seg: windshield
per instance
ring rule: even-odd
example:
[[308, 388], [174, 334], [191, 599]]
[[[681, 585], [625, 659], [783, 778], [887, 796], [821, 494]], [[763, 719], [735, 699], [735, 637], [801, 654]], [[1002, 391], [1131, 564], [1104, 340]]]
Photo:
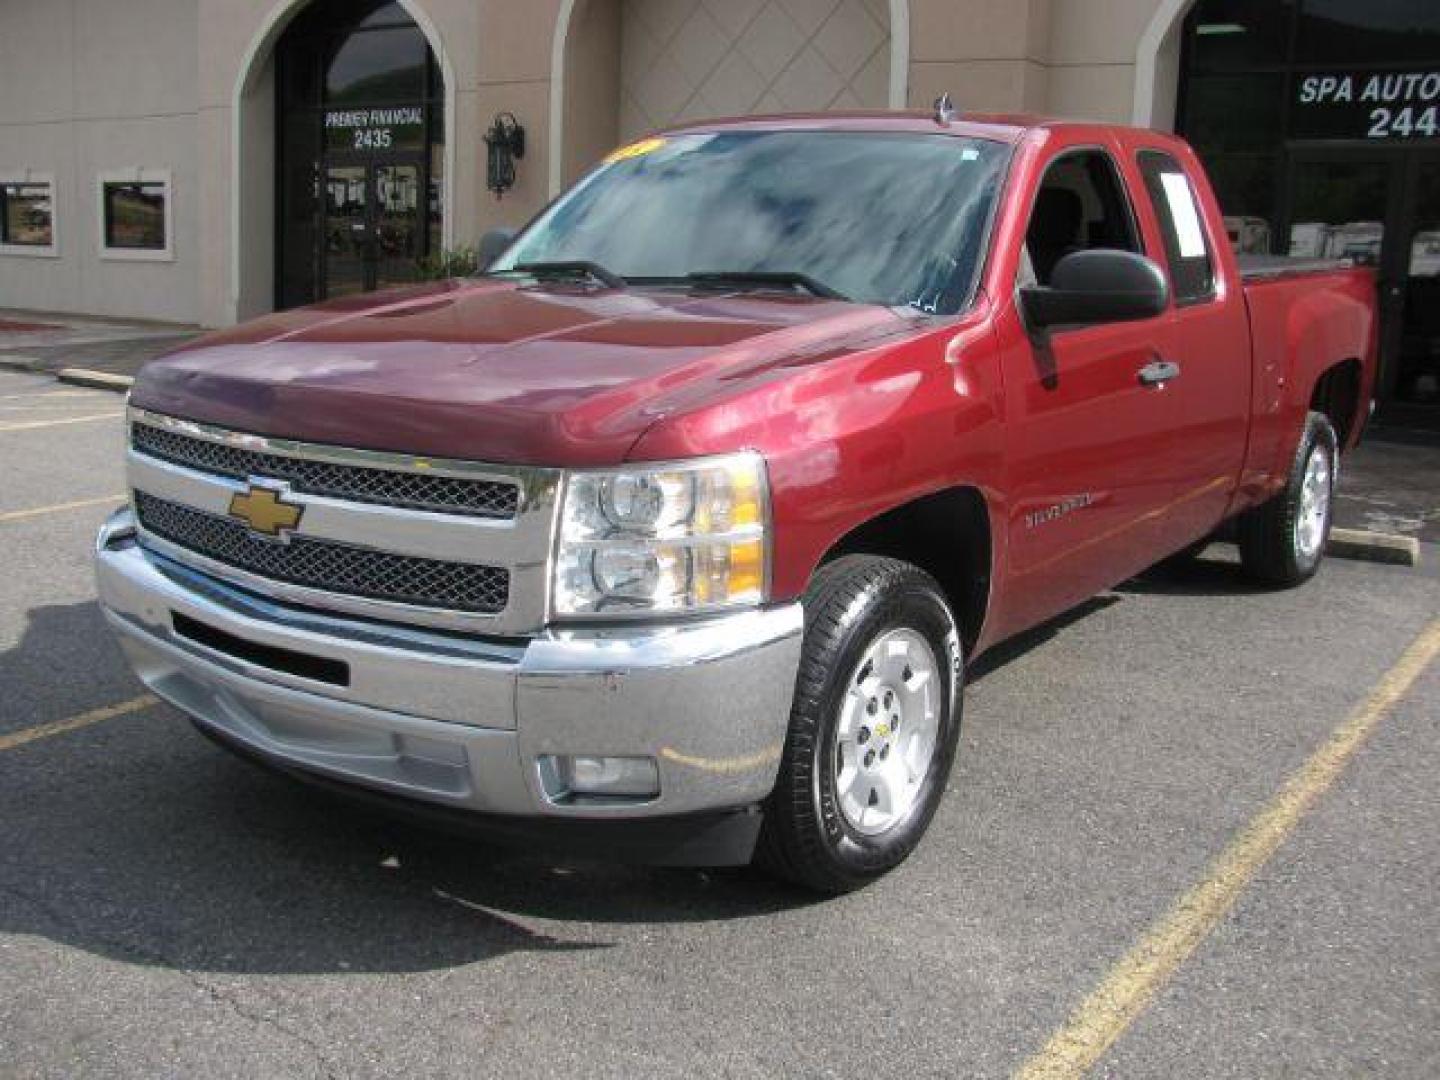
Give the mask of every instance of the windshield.
[[[496, 273], [538, 263], [590, 263], [635, 284], [710, 274], [734, 274], [736, 287], [744, 287], [743, 274], [799, 275], [849, 299], [947, 314], [960, 310], [970, 299], [986, 227], [1009, 150], [1000, 142], [943, 135], [813, 132], [729, 132], [648, 139], [621, 149], [547, 210], [490, 270]], [[751, 278], [748, 287], [777, 287]]]

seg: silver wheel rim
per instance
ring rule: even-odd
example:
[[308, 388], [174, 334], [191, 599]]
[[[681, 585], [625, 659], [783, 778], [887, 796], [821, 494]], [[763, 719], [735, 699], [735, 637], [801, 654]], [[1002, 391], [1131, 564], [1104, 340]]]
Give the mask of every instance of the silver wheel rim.
[[1308, 459], [1300, 493], [1300, 507], [1295, 522], [1295, 539], [1297, 548], [1306, 559], [1312, 558], [1318, 554], [1323, 543], [1330, 512], [1332, 489], [1332, 472], [1329, 453], [1323, 445], [1317, 443], [1312, 449]]
[[851, 673], [837, 723], [831, 765], [839, 808], [847, 823], [860, 834], [873, 836], [890, 830], [910, 817], [934, 758], [939, 728], [942, 689], [939, 666], [932, 648], [922, 635], [906, 627], [886, 632], [873, 640]]

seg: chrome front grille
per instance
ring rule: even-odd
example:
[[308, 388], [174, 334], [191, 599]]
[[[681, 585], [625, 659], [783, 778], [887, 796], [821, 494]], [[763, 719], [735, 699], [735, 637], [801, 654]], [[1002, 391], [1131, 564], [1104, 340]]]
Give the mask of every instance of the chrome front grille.
[[500, 480], [447, 476], [424, 472], [390, 470], [275, 454], [191, 436], [183, 432], [136, 422], [131, 427], [131, 444], [136, 451], [157, 459], [212, 474], [245, 481], [253, 476], [288, 481], [296, 492], [368, 504], [452, 514], [509, 519], [514, 518], [519, 507], [519, 486]]
[[133, 500], [143, 530], [206, 558], [265, 578], [303, 587], [387, 602], [480, 614], [496, 614], [507, 606], [510, 574], [503, 568], [406, 556], [295, 535], [286, 544], [258, 537], [243, 525], [226, 517], [201, 511], [136, 490]]
[[[239, 432], [131, 406], [127, 472], [145, 550], [251, 592], [294, 605], [373, 620], [500, 636], [532, 635], [546, 625], [551, 549], [562, 476], [560, 470], [350, 448]], [[267, 525], [266, 507], [285, 506], [293, 524]], [[264, 534], [274, 526], [284, 531], [283, 541]]]

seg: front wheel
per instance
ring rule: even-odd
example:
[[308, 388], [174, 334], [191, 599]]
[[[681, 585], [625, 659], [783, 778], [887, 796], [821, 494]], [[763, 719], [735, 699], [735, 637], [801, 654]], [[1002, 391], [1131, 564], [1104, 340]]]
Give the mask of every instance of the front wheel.
[[794, 704], [777, 785], [767, 807], [758, 859], [778, 875], [821, 891], [839, 893], [860, 887], [901, 863], [922, 838], [944, 792], [959, 736], [963, 666], [959, 635], [942, 591], [932, 577], [906, 562], [869, 556], [846, 556], [819, 569], [805, 600], [805, 639]]
[[1330, 534], [1333, 497], [1338, 461], [1338, 440], [1330, 421], [1322, 413], [1309, 413], [1285, 488], [1271, 500], [1247, 512], [1239, 521], [1238, 538], [1243, 570], [1253, 581], [1274, 587], [1295, 586], [1309, 579], [1318, 570]]

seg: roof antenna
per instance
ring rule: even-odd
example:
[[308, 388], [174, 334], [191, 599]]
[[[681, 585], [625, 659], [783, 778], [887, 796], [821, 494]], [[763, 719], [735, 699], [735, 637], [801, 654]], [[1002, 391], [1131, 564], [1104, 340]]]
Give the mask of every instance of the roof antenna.
[[957, 115], [950, 95], [947, 91], [934, 101], [934, 120], [939, 124], [949, 126]]

